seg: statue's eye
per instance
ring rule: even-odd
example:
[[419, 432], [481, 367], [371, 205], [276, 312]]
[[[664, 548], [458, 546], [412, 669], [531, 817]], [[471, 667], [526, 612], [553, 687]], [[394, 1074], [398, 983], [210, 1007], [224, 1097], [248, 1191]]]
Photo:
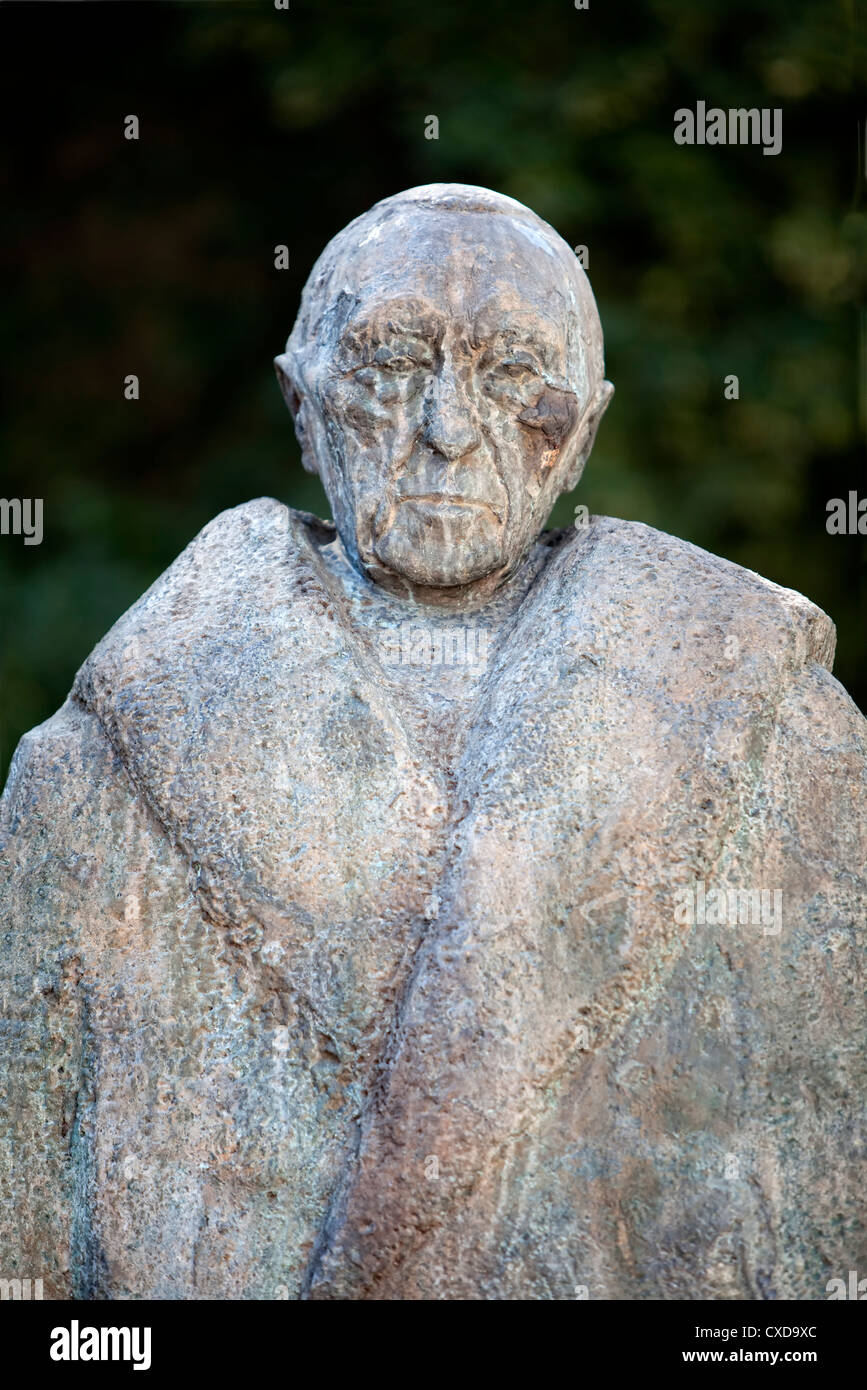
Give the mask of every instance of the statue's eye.
[[377, 356], [373, 364], [379, 369], [396, 373], [405, 373], [417, 369], [418, 364], [408, 357], [399, 355], [381, 359]]
[[517, 357], [509, 357], [493, 363], [489, 369], [495, 376], [516, 382], [520, 382], [539, 374], [536, 366], [529, 358]]
[[396, 374], [406, 374], [420, 370], [427, 365], [425, 352], [421, 349], [412, 353], [405, 351], [400, 351], [393, 347], [381, 346], [376, 351], [373, 357], [371, 365], [376, 369]]

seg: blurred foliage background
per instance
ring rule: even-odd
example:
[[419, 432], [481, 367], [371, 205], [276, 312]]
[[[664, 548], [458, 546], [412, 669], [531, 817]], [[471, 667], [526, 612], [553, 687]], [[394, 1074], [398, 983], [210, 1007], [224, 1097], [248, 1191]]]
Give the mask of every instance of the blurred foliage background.
[[[3, 122], [2, 497], [43, 497], [46, 539], [39, 548], [0, 536], [0, 777], [22, 732], [53, 713], [93, 644], [215, 512], [263, 493], [328, 515], [320, 485], [304, 473], [270, 363], [288, 336], [305, 276], [328, 237], [379, 198], [413, 184], [449, 179], [491, 186], [530, 204], [573, 245], [584, 244], [606, 335], [607, 369], [618, 390], [578, 494], [559, 502], [552, 523], [568, 522], [578, 500], [593, 511], [647, 521], [806, 593], [838, 623], [837, 675], [866, 706], [864, 539], [826, 534], [826, 500], [854, 489], [866, 496], [863, 391], [866, 225], [858, 97], [865, 64], [852, 4], [833, 0], [595, 0], [582, 12], [570, 0], [389, 2], [292, 0], [289, 12], [259, 3], [2, 5]], [[783, 108], [783, 153], [767, 158], [758, 147], [676, 147], [672, 113], [701, 99], [710, 106]], [[140, 376], [141, 400], [124, 400], [123, 378]], [[140, 141], [122, 138], [126, 114], [140, 117]], [[724, 400], [723, 378], [739, 376], [740, 400]], [[289, 245], [290, 269], [274, 269], [274, 247]], [[427, 114], [439, 116], [439, 141], [424, 139]]]

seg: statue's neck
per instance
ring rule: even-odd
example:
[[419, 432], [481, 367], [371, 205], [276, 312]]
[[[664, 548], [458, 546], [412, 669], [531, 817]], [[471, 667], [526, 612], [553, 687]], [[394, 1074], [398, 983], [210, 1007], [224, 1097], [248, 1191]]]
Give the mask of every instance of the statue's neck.
[[470, 598], [465, 607], [428, 604], [387, 591], [354, 569], [339, 538], [319, 547], [319, 556], [327, 573], [328, 585], [369, 675], [388, 689], [396, 708], [435, 761], [452, 763], [462, 744], [474, 708], [525, 599], [546, 566], [552, 552], [544, 541], [537, 543], [520, 568], [482, 603]]

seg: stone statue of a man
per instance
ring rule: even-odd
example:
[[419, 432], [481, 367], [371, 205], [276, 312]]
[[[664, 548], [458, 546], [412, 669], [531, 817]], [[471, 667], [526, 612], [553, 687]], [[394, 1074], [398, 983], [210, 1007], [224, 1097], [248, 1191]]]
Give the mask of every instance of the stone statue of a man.
[[828, 1280], [867, 1266], [859, 1209], [864, 1148], [865, 1032], [857, 965], [865, 911], [867, 724], [831, 673], [834, 626], [803, 597], [642, 524], [599, 517], [562, 533], [541, 532], [556, 496], [577, 484], [607, 402], [600, 323], [586, 276], [565, 242], [523, 205], [480, 188], [435, 184], [384, 200], [332, 240], [313, 271], [278, 373], [308, 467], [322, 477], [336, 525], [261, 499], [218, 516], [93, 651], [59, 714], [21, 741], [3, 802], [2, 1039], [0, 1134], [0, 1276], [43, 1278], [46, 1294], [104, 1297], [825, 1299]]

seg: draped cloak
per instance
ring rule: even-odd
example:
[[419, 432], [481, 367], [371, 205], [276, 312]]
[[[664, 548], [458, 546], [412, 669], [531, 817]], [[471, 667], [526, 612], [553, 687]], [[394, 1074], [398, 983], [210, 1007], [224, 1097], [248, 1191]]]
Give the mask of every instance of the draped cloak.
[[[867, 858], [867, 723], [832, 674], [833, 624], [802, 596], [642, 524], [595, 517], [584, 530], [545, 534], [546, 561], [494, 649], [453, 752], [432, 760], [364, 640], [320, 551], [327, 527], [266, 498], [217, 516], [93, 651], [62, 710], [20, 741], [0, 818], [0, 1276], [43, 1278], [46, 1297], [568, 1299], [827, 1298], [826, 1281], [867, 1267], [863, 1220], [865, 1036], [861, 973]], [[730, 891], [781, 911], [736, 920]]]

